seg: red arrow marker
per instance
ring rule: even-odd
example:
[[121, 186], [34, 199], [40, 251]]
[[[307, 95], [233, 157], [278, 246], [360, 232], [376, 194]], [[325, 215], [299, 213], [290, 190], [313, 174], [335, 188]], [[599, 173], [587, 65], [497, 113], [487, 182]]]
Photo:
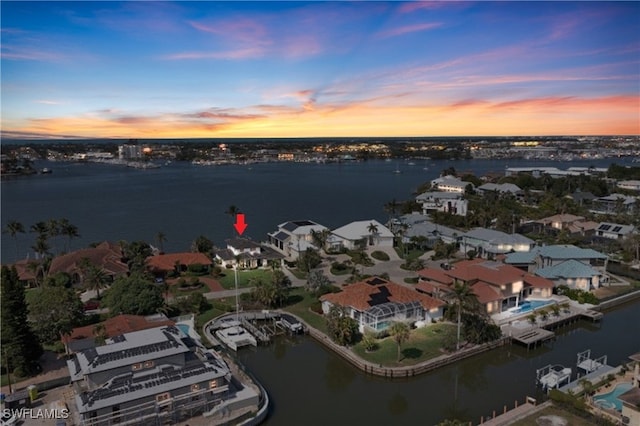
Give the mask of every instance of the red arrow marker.
[[241, 235], [242, 235], [248, 225], [245, 222], [245, 214], [240, 213], [236, 215], [236, 223], [234, 223], [234, 227], [240, 236]]

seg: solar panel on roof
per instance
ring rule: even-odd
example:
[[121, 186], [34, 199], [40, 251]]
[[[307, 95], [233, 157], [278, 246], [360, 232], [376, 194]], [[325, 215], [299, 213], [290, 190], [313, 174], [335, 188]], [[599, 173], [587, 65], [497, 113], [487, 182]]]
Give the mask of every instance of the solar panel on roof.
[[622, 228], [621, 226], [617, 226], [613, 228], [612, 231], [613, 232], [619, 232]]

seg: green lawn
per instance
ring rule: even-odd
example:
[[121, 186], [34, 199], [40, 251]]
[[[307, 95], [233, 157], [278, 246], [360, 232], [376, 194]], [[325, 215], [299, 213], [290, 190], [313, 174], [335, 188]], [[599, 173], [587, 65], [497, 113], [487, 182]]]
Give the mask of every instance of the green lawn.
[[294, 288], [290, 294], [290, 300], [296, 300], [296, 302], [283, 308], [283, 309], [296, 315], [305, 321], [311, 326], [327, 334], [326, 322], [322, 315], [312, 312], [309, 308], [313, 305], [319, 303], [317, 297], [316, 297], [305, 290], [301, 288]]
[[[252, 278], [269, 280], [271, 277], [271, 270], [257, 269], [253, 270], [238, 270], [238, 287], [241, 288], [251, 286], [249, 282]], [[217, 279], [225, 289], [234, 289], [235, 285], [234, 270], [226, 269], [222, 272], [225, 274]]]
[[374, 251], [371, 253], [371, 257], [377, 260], [382, 261], [389, 261], [390, 259], [389, 255], [387, 253], [380, 251]]
[[441, 348], [446, 335], [455, 331], [455, 325], [438, 323], [422, 328], [412, 330], [409, 340], [402, 345], [401, 350], [401, 361], [397, 362], [398, 357], [397, 354], [398, 348], [396, 343], [391, 336], [378, 341], [378, 349], [371, 352], [366, 352], [361, 342], [357, 344], [351, 349], [359, 356], [367, 361], [389, 367], [413, 365], [438, 356], [442, 355]]

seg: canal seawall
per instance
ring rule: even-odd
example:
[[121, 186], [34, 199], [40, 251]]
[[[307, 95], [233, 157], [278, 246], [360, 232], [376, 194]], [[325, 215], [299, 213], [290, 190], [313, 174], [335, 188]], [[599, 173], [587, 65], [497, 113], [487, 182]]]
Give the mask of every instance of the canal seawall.
[[334, 342], [324, 333], [312, 327], [303, 320], [296, 316], [299, 321], [306, 326], [309, 335], [353, 365], [366, 373], [381, 377], [398, 378], [402, 378], [411, 377], [429, 372], [444, 366], [475, 355], [504, 345], [510, 342], [510, 338], [506, 336], [492, 342], [463, 349], [453, 354], [444, 354], [426, 361], [411, 366], [393, 367], [386, 367], [366, 361], [359, 357], [347, 348], [339, 345]]
[[611, 299], [605, 300], [596, 305], [591, 308], [593, 310], [602, 311], [640, 298], [640, 289], [635, 291], [631, 292]]

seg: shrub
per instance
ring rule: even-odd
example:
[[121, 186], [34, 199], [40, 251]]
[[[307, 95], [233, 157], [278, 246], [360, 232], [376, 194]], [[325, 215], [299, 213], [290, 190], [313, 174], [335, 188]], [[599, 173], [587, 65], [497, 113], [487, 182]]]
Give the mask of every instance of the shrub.
[[386, 261], [390, 260], [390, 259], [389, 255], [384, 252], [380, 251], [374, 251], [371, 253], [371, 257], [377, 260], [382, 261]]

